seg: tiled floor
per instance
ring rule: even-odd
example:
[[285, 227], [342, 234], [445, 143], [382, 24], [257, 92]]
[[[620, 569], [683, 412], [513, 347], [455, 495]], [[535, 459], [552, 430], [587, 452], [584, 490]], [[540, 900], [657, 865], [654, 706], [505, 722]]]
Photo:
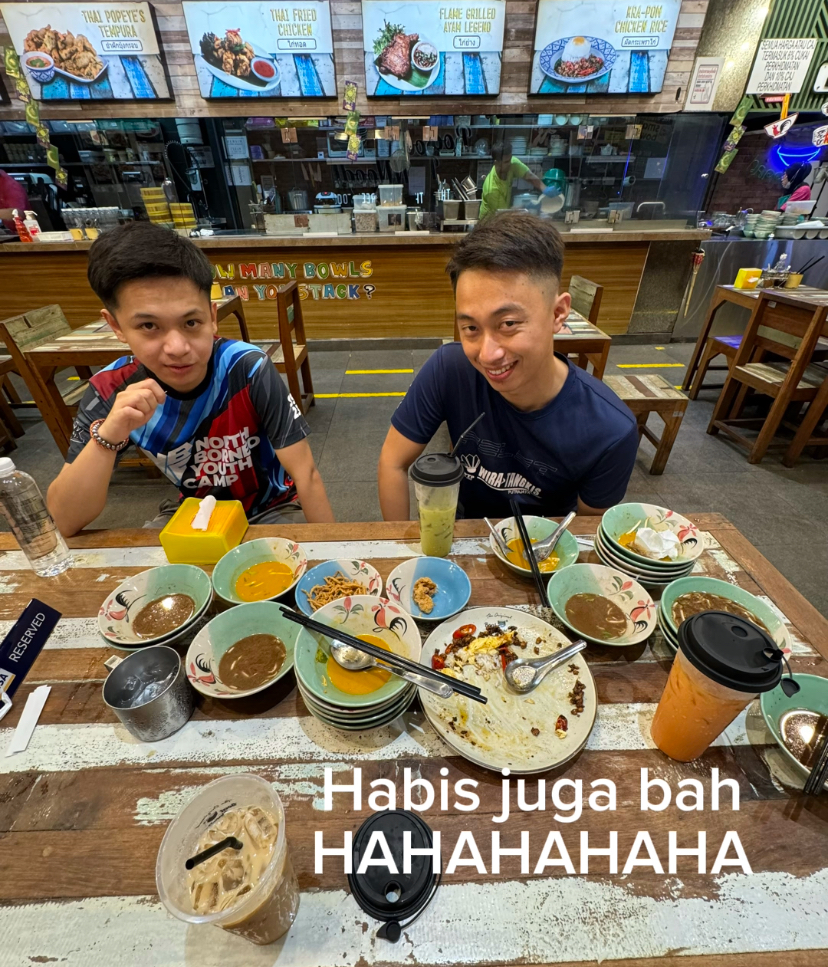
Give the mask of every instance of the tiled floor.
[[[705, 432], [717, 391], [710, 389], [689, 407], [664, 475], [656, 477], [648, 475], [653, 450], [644, 440], [628, 491], [628, 498], [660, 503], [680, 511], [718, 511], [730, 519], [794, 585], [824, 613], [828, 612], [828, 461], [805, 456], [793, 470], [785, 469], [773, 453], [758, 466], [750, 466], [743, 454], [720, 436], [713, 438]], [[399, 396], [343, 397], [319, 399], [308, 415], [311, 445], [338, 520], [367, 521], [380, 519], [376, 482], [376, 461]], [[369, 350], [313, 352], [311, 361], [315, 388], [320, 395], [354, 393], [403, 393], [431, 350]], [[147, 480], [140, 471], [118, 471], [107, 507], [94, 527], [138, 526], [156, 514], [159, 501], [175, 494], [171, 484]], [[13, 456], [19, 467], [33, 474], [44, 490], [62, 466], [60, 455], [36, 411], [25, 411], [22, 420], [27, 430]], [[630, 373], [618, 364], [647, 364], [676, 384], [680, 383], [692, 348], [689, 344], [669, 344], [663, 347], [614, 345], [607, 373]], [[409, 369], [414, 373], [351, 374], [352, 370], [382, 370]], [[442, 430], [431, 444], [435, 448], [446, 447], [447, 435]]]

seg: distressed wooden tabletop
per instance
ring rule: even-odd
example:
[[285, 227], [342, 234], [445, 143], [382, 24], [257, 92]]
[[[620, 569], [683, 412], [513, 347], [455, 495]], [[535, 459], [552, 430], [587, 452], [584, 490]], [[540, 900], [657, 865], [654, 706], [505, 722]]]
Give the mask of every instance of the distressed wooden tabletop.
[[[0, 628], [3, 635], [33, 595], [64, 613], [0, 729], [0, 748], [5, 749], [30, 690], [46, 682], [52, 690], [27, 752], [0, 759], [0, 964], [139, 965], [341, 967], [345, 965], [554, 964], [612, 963], [617, 967], [653, 967], [675, 961], [677, 967], [816, 967], [828, 963], [828, 797], [804, 798], [801, 778], [790, 770], [753, 704], [699, 761], [687, 765], [671, 761], [653, 747], [648, 727], [668, 674], [672, 654], [657, 632], [644, 644], [626, 649], [592, 647], [586, 652], [600, 700], [597, 722], [583, 753], [545, 777], [549, 788], [557, 780], [613, 780], [619, 792], [616, 811], [584, 810], [577, 822], [557, 822], [548, 787], [543, 810], [518, 813], [514, 788], [509, 822], [492, 823], [501, 811], [501, 777], [466, 762], [442, 743], [416, 705], [392, 726], [357, 736], [333, 731], [308, 714], [290, 676], [250, 702], [221, 703], [202, 698], [192, 720], [175, 736], [151, 746], [130, 738], [101, 700], [105, 660], [114, 652], [97, 635], [95, 617], [103, 598], [127, 576], [166, 561], [153, 531], [92, 531], [71, 541], [77, 555], [76, 568], [53, 580], [35, 578], [10, 536], [0, 535]], [[167, 915], [155, 894], [155, 858], [167, 824], [198, 786], [233, 771], [253, 771], [273, 782], [285, 804], [289, 846], [303, 892], [298, 917], [286, 939], [263, 949], [213, 927], [191, 928]], [[472, 830], [488, 875], [466, 865], [444, 879], [434, 902], [396, 945], [375, 939], [376, 926], [352, 902], [339, 858], [326, 860], [323, 874], [314, 873], [314, 831], [322, 830], [326, 845], [337, 845], [368, 816], [365, 794], [361, 813], [345, 795], [335, 795], [332, 811], [323, 811], [323, 769], [331, 767], [335, 782], [352, 782], [354, 766], [362, 767], [364, 786], [378, 776], [394, 780], [402, 797], [404, 768], [439, 787], [443, 767], [450, 785], [465, 776], [477, 781], [481, 805], [474, 814], [431, 808], [423, 815], [442, 835], [445, 858], [463, 830]], [[771, 601], [788, 619], [793, 641], [792, 670], [827, 675], [828, 623], [723, 517], [691, 514], [710, 539], [696, 570], [735, 583]], [[250, 528], [246, 538], [286, 535], [302, 542], [311, 562], [338, 557], [366, 558], [386, 577], [400, 560], [419, 553], [416, 524], [367, 523]], [[473, 581], [470, 605], [538, 606], [532, 584], [500, 566], [491, 553], [480, 521], [458, 522], [452, 555]], [[708, 871], [728, 830], [737, 832], [753, 872], [698, 873], [696, 857], [680, 857], [675, 874], [667, 873], [668, 833], [677, 830], [679, 846], [695, 846], [699, 831], [706, 831]], [[639, 811], [640, 770], [645, 768], [676, 790], [679, 779], [700, 779], [705, 792], [704, 812]], [[591, 857], [589, 872], [569, 874], [560, 865], [532, 874], [548, 834], [558, 830], [577, 870], [583, 831], [593, 847], [607, 847], [611, 830], [618, 833], [619, 874], [610, 875], [607, 857]], [[620, 872], [639, 829], [649, 832], [666, 874], [642, 866], [625, 876]], [[499, 873], [491, 874], [491, 833], [500, 831], [501, 847], [518, 847], [524, 829], [530, 836], [530, 872], [522, 874], [518, 857], [503, 857]], [[741, 809], [709, 809], [711, 769], [738, 782]], [[578, 518], [572, 529], [588, 535], [596, 522]], [[538, 800], [535, 776], [526, 782], [526, 802]]]

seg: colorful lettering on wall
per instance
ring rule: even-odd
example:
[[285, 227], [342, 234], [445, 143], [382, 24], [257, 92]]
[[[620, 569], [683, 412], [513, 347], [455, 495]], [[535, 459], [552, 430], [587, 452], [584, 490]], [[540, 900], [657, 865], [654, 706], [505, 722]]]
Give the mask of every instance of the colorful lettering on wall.
[[221, 285], [224, 293], [237, 295], [244, 301], [277, 300], [279, 283], [295, 279], [299, 282], [299, 292], [301, 300], [356, 300], [364, 297], [371, 300], [377, 288], [371, 283], [349, 281], [353, 279], [367, 279], [372, 277], [373, 269], [371, 261], [356, 262], [352, 260], [340, 262], [275, 262], [215, 264], [213, 268], [214, 279]]
[[499, 93], [506, 5], [504, 0], [496, 0], [475, 4], [429, 0], [422, 2], [362, 0], [363, 41], [367, 95], [372, 96], [420, 95], [426, 88], [428, 96], [453, 95], [495, 95]]
[[661, 90], [682, 0], [663, 0], [659, 3], [629, 3], [624, 0], [540, 0], [537, 16], [530, 90], [531, 94], [640, 93], [655, 93]]
[[168, 99], [171, 95], [161, 60], [159, 45], [149, 3], [128, 1], [116, 4], [98, 3], [1, 3], [0, 9], [15, 48], [19, 54], [35, 98], [44, 101], [69, 100], [141, 100]]
[[330, 7], [328, 0], [273, 0], [269, 2], [218, 2], [211, 0], [184, 0], [183, 9], [201, 94], [203, 98], [254, 97], [274, 98], [295, 97], [307, 98], [336, 96], [336, 89]]

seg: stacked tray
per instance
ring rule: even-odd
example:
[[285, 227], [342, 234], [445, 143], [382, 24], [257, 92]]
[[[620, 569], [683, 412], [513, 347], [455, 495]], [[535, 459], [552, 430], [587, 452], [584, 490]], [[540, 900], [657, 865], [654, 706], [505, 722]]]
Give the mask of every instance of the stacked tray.
[[[698, 558], [704, 549], [703, 537], [693, 523], [673, 511], [656, 505], [629, 503], [610, 508], [603, 516], [595, 537], [595, 551], [600, 560], [607, 566], [617, 569], [641, 582], [644, 586], [663, 587], [690, 574]], [[680, 540], [678, 557], [673, 560], [658, 560], [640, 553], [632, 548], [629, 536], [644, 525], [656, 530], [670, 530]]]

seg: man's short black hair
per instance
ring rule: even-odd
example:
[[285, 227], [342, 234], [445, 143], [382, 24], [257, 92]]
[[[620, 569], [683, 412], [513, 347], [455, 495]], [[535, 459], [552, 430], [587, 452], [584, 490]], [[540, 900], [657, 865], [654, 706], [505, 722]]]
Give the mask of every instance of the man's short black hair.
[[446, 270], [454, 288], [461, 273], [468, 269], [523, 272], [534, 278], [560, 281], [564, 259], [564, 243], [559, 233], [550, 220], [516, 210], [497, 213], [481, 222], [458, 244]]
[[171, 230], [145, 221], [134, 221], [102, 233], [90, 248], [87, 275], [90, 286], [106, 308], [112, 311], [117, 305], [117, 291], [122, 284], [139, 279], [180, 277], [188, 279], [209, 298], [213, 274], [211, 263], [200, 249], [188, 239], [180, 236]]
[[512, 153], [512, 149], [511, 142], [506, 141], [496, 143], [492, 146], [491, 153], [492, 158], [495, 163], [496, 164], [506, 156], [511, 161]]

